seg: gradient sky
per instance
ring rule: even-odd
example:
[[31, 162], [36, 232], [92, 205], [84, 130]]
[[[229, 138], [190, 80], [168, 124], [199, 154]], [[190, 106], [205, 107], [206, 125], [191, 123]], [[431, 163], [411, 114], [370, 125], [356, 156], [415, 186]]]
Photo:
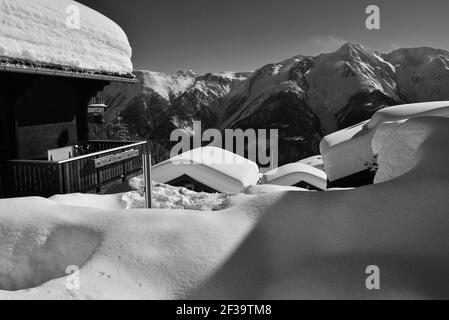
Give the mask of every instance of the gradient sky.
[[[379, 51], [388, 52], [400, 47], [430, 46], [449, 50], [449, 0], [371, 0], [346, 0], [342, 1], [328, 0], [144, 0], [78, 0], [78, 1], [104, 14], [119, 24], [127, 34], [133, 49], [133, 58], [134, 68], [173, 73], [179, 70], [191, 69], [198, 73], [221, 71], [247, 71], [256, 69], [270, 62], [276, 62], [300, 54], [314, 54], [334, 51], [338, 46], [347, 41], [359, 42]], [[379, 5], [381, 14], [381, 30], [366, 30], [365, 25], [366, 16], [365, 9], [369, 4]]]

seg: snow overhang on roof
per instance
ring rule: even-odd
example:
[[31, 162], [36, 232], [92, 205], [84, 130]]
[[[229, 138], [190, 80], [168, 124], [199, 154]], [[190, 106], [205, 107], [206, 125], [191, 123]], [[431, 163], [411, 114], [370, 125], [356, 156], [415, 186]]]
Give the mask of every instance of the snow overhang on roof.
[[257, 164], [236, 154], [220, 148], [208, 146], [191, 150], [167, 160], [152, 167], [152, 176], [153, 180], [163, 184], [185, 175], [219, 192], [228, 193], [235, 193], [242, 192], [247, 186], [256, 185], [260, 178], [259, 169]]
[[[132, 51], [126, 35], [120, 27], [111, 20], [99, 13], [83, 5], [71, 0], [0, 0], [0, 71], [7, 72], [32, 73], [48, 75], [116, 81], [134, 82], [135, 78], [132, 74], [133, 67], [131, 60]], [[80, 23], [73, 23], [74, 19]]]
[[333, 133], [323, 138], [320, 144], [320, 150], [323, 157], [325, 170], [330, 181], [335, 181], [369, 169], [374, 160], [374, 154], [372, 148], [372, 141], [379, 126], [387, 122], [397, 121], [424, 116], [428, 116], [449, 117], [449, 101], [438, 101], [434, 102], [429, 102], [399, 105], [385, 108], [378, 111], [373, 115], [371, 119], [350, 127]]

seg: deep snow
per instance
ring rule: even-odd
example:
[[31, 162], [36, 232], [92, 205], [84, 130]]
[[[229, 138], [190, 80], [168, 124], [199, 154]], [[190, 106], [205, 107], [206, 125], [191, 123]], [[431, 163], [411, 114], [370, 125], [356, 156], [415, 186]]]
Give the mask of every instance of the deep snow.
[[[20, 291], [0, 291], [0, 299], [104, 298], [111, 299], [225, 298], [449, 298], [449, 266], [449, 217], [446, 212], [449, 205], [449, 151], [446, 146], [449, 133], [449, 119], [438, 117], [421, 117], [394, 124], [397, 128], [386, 128], [394, 123], [380, 127], [388, 133], [374, 137], [374, 144], [380, 155], [394, 153], [396, 159], [415, 163], [400, 170], [391, 170], [390, 158], [379, 156], [379, 176], [383, 177], [380, 183], [352, 190], [338, 190], [330, 192], [282, 192], [242, 197], [227, 209], [213, 212], [173, 210], [121, 210], [75, 207], [40, 198], [0, 200], [0, 287], [7, 290], [33, 288]], [[81, 290], [66, 290], [64, 269], [69, 263], [81, 266]], [[381, 272], [381, 290], [369, 291], [365, 288], [366, 266], [379, 265]], [[413, 152], [403, 152], [401, 141], [405, 142]]]
[[320, 150], [323, 157], [324, 167], [330, 181], [334, 181], [368, 169], [374, 159], [375, 155], [372, 149], [372, 141], [379, 126], [385, 122], [424, 116], [430, 116], [449, 117], [449, 101], [437, 101], [431, 102], [399, 105], [382, 109], [376, 112], [371, 119], [342, 130], [333, 133], [323, 138], [320, 144]]
[[[69, 0], [0, 0], [0, 58], [2, 57], [40, 64], [48, 64], [104, 72], [123, 74], [130, 74], [133, 69], [131, 58], [132, 51], [126, 35], [120, 27], [112, 21], [101, 14], [75, 1]], [[69, 27], [74, 24], [66, 24], [73, 11], [66, 11], [71, 5], [79, 9], [80, 29]]]

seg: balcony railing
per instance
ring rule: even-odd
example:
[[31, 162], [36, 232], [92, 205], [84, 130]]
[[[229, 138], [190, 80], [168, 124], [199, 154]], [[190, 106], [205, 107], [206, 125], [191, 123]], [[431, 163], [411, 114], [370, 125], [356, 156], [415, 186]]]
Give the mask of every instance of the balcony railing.
[[5, 167], [4, 193], [9, 197], [36, 196], [48, 197], [53, 195], [80, 192], [90, 192], [95, 190], [99, 192], [102, 186], [107, 183], [137, 172], [142, 169], [142, 161], [141, 154], [148, 151], [147, 142], [99, 141], [89, 141], [82, 144], [81, 153], [86, 153], [67, 160], [57, 161], [22, 160], [11, 160], [6, 162]]

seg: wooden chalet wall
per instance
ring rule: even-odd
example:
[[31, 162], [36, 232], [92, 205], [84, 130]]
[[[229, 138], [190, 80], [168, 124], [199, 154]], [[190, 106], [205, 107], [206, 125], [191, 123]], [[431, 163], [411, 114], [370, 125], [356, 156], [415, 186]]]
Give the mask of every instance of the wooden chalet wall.
[[0, 72], [0, 100], [1, 136], [0, 144], [4, 149], [2, 156], [4, 160], [11, 159], [23, 159], [27, 160], [46, 159], [47, 150], [73, 144], [81, 140], [86, 140], [88, 132], [87, 115], [87, 104], [90, 98], [95, 95], [109, 82], [87, 79], [14, 73]]
[[8, 72], [0, 71], [0, 198], [5, 191], [5, 170], [4, 161], [15, 159], [28, 160], [47, 159], [47, 150], [69, 145], [88, 138], [87, 107], [88, 101], [107, 85], [110, 81], [45, 75]]

